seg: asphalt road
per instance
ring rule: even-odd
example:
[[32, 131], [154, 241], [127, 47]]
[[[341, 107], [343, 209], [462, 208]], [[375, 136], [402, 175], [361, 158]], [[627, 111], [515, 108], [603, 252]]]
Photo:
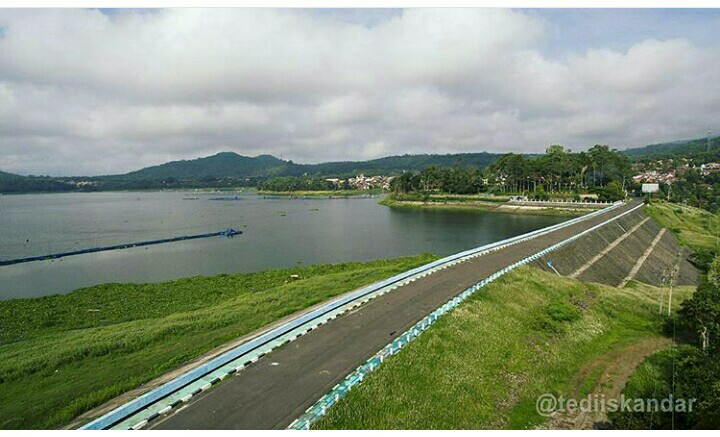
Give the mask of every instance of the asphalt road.
[[155, 419], [154, 429], [283, 429], [336, 384], [379, 350], [422, 318], [469, 287], [508, 265], [576, 234], [633, 207], [634, 203], [524, 242], [458, 264], [425, 277], [372, 300], [352, 311], [346, 313], [288, 344], [277, 349], [214, 388], [193, 398], [189, 404], [166, 417]]

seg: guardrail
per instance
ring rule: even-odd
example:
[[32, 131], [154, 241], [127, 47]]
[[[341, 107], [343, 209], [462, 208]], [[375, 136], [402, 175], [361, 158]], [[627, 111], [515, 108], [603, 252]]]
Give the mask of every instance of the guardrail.
[[416, 338], [432, 325], [440, 317], [453, 309], [483, 287], [518, 267], [529, 263], [621, 217], [631, 213], [644, 205], [641, 204], [600, 224], [594, 226], [571, 237], [512, 264], [489, 276], [461, 293], [422, 319], [386, 346], [360, 366], [314, 404], [306, 410], [304, 414], [289, 425], [287, 429], [309, 429], [314, 422], [326, 414], [327, 410], [340, 400], [355, 386], [361, 383], [367, 375], [379, 367], [387, 357], [394, 355], [410, 342]]
[[[140, 428], [151, 420], [183, 402], [187, 402], [194, 395], [209, 388], [227, 376], [240, 370], [246, 365], [257, 360], [277, 347], [292, 340], [341, 314], [348, 309], [358, 306], [369, 300], [422, 277], [465, 260], [563, 228], [622, 206], [623, 202], [616, 202], [612, 206], [544, 228], [455, 254], [410, 270], [337, 298], [322, 306], [299, 316], [282, 325], [261, 334], [234, 348], [196, 367], [92, 421], [84, 425], [79, 429]], [[166, 404], [158, 404], [160, 400], [171, 397]], [[177, 393], [181, 389], [187, 392]]]
[[523, 203], [543, 205], [576, 205], [599, 206], [606, 206], [614, 204], [613, 202], [600, 201], [590, 200], [547, 200], [525, 199], [526, 200], [518, 199], [510, 199], [508, 203], [517, 203], [521, 204]]

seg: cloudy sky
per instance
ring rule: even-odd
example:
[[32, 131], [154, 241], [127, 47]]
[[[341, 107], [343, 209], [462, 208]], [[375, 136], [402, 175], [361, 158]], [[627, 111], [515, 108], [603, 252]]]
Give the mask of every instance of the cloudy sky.
[[245, 155], [270, 154], [300, 162], [367, 159], [391, 154], [490, 151], [538, 152], [556, 142], [577, 151], [602, 142], [620, 149], [671, 140], [704, 136], [708, 128], [720, 132], [720, 10], [514, 10], [492, 9], [388, 10], [257, 10], [253, 9], [65, 10], [0, 10], [0, 170], [23, 174], [88, 175], [125, 172], [149, 165], [232, 150]]

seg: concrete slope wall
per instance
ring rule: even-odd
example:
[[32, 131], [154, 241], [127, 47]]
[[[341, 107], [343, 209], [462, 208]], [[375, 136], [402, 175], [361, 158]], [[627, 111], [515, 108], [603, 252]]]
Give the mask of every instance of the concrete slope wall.
[[546, 256], [535, 262], [534, 265], [549, 271], [553, 271], [546, 263], [551, 261], [556, 269], [562, 276], [569, 276], [579, 268], [584, 265], [628, 230], [641, 221], [643, 217], [640, 213], [634, 212], [615, 221]]
[[636, 273], [632, 279], [657, 286], [662, 285], [664, 271], [671, 271], [674, 265], [678, 270], [676, 282], [679, 285], [691, 285], [697, 283], [697, 271], [688, 261], [689, 251], [681, 246], [672, 232], [667, 229], [656, 242], [650, 253], [637, 270], [636, 265], [656, 239], [662, 229], [654, 219], [650, 219], [640, 210], [622, 218], [579, 239], [571, 244], [536, 261], [532, 265], [547, 271], [554, 271], [547, 263], [551, 262], [557, 273], [566, 276], [574, 276], [583, 281], [601, 283], [613, 286], [620, 286], [636, 266]]
[[678, 282], [679, 285], [697, 284], [697, 271], [694, 266], [687, 261], [687, 259], [691, 253], [689, 249], [682, 247], [673, 233], [667, 230], [636, 276], [635, 280], [646, 283], [653, 284], [657, 282], [658, 278], [662, 278], [663, 270], [667, 268], [673, 258], [679, 255], [681, 260], [680, 264]]

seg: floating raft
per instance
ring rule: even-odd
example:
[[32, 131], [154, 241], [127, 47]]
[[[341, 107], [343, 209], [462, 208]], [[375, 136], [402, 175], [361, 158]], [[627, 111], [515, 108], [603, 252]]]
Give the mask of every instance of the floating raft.
[[237, 201], [242, 200], [239, 196], [235, 195], [236, 196], [232, 196], [218, 197], [210, 198], [207, 200], [216, 201]]
[[216, 232], [201, 234], [181, 236], [169, 238], [131, 243], [108, 246], [104, 246], [60, 253], [38, 256], [6, 260], [0, 260], [0, 266], [16, 264], [37, 261], [56, 259], [69, 256], [106, 251], [122, 249], [160, 244], [179, 241], [220, 236], [231, 237], [242, 234], [242, 231], [230, 228], [225, 230]]

